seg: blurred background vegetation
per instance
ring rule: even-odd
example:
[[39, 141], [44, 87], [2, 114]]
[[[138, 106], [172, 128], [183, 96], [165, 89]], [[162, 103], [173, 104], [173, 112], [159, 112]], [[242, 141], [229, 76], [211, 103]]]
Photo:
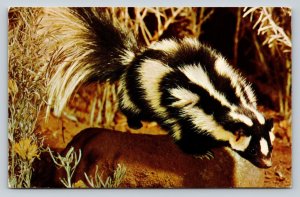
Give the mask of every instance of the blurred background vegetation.
[[[48, 44], [55, 44], [55, 36], [57, 32], [51, 31], [51, 27], [46, 27], [42, 22], [44, 14], [43, 8], [11, 8], [8, 13], [9, 19], [8, 45], [9, 55], [8, 72], [9, 76], [8, 87], [9, 101], [8, 118], [9, 162], [9, 186], [13, 188], [18, 187], [31, 187], [32, 174], [34, 170], [33, 163], [48, 146], [53, 149], [65, 147], [75, 134], [85, 127], [95, 126], [124, 131], [136, 132], [129, 129], [124, 116], [118, 112], [116, 95], [118, 84], [93, 84], [77, 89], [64, 111], [62, 117], [56, 117], [52, 114], [49, 122], [45, 123], [44, 119], [47, 96], [46, 88], [57, 62], [65, 59], [59, 55], [59, 48], [55, 51], [49, 51]], [[220, 51], [235, 68], [239, 69], [251, 81], [258, 96], [258, 103], [262, 111], [269, 116], [273, 117], [283, 129], [283, 135], [288, 137], [286, 141], [290, 142], [291, 130], [291, 8], [189, 8], [183, 7], [181, 8], [99, 8], [99, 11], [109, 12], [117, 20], [135, 33], [143, 45], [149, 45], [154, 42], [162, 39], [171, 37], [182, 38], [187, 36], [194, 37]], [[149, 132], [157, 126], [154, 122], [144, 125]]]

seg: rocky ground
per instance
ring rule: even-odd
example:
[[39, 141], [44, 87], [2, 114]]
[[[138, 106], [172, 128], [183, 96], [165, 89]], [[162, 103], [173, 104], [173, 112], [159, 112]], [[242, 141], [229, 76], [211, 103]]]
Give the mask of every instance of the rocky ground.
[[[275, 130], [276, 140], [274, 145], [273, 156], [273, 166], [265, 171], [265, 175], [263, 187], [291, 187], [292, 183], [292, 178], [291, 174], [292, 170], [291, 157], [291, 139], [290, 135], [287, 135], [288, 124], [284, 120], [280, 120], [280, 118], [275, 118]], [[85, 128], [90, 127], [90, 125], [83, 122], [75, 121], [69, 116], [65, 115], [59, 119], [51, 116], [49, 121], [47, 123], [41, 122], [39, 129], [40, 133], [38, 134], [45, 137], [45, 145], [50, 147], [56, 150], [62, 150], [72, 139], [75, 135]], [[143, 134], [155, 134], [160, 135], [166, 133], [158, 127], [156, 123], [144, 123], [144, 127], [142, 129], [132, 132]], [[126, 124], [126, 119], [121, 114], [117, 114], [117, 127], [121, 130], [130, 130]], [[171, 178], [169, 177], [167, 181], [165, 187], [170, 187], [169, 183]], [[163, 177], [165, 177], [160, 170], [158, 174]], [[160, 186], [164, 186], [162, 181]], [[178, 179], [178, 177], [174, 177], [174, 179]], [[273, 112], [267, 112], [270, 113], [275, 113]], [[152, 172], [155, 173], [155, 170]]]

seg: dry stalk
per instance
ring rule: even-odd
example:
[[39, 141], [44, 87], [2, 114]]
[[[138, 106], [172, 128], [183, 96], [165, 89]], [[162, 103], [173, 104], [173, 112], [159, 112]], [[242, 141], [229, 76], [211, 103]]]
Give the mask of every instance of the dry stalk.
[[46, 89], [46, 85], [48, 80], [47, 69], [47, 62], [50, 55], [47, 50], [47, 46], [43, 44], [49, 34], [43, 34], [38, 37], [36, 33], [40, 28], [39, 24], [42, 11], [37, 8], [11, 8], [9, 11], [9, 27], [8, 38], [9, 42], [8, 46], [9, 52], [8, 82], [9, 102], [8, 132], [9, 148], [9, 178], [8, 176], [9, 187], [16, 188], [31, 187], [32, 162], [39, 156], [43, 140], [37, 137], [34, 132], [36, 128], [37, 118], [41, 109], [45, 105]]
[[48, 149], [47, 149], [55, 165], [59, 168], [63, 168], [66, 173], [66, 177], [62, 178], [60, 176], [60, 180], [63, 185], [67, 188], [72, 188], [73, 186], [72, 182], [72, 178], [77, 167], [81, 159], [81, 150], [79, 150], [78, 156], [77, 154], [73, 147], [71, 147], [68, 151], [65, 156], [61, 156], [58, 152], [57, 156], [54, 156], [50, 148], [48, 146]]
[[[291, 112], [291, 50], [292, 46], [291, 37], [290, 27], [291, 25], [288, 19], [291, 17], [291, 12], [290, 8], [255, 7], [253, 8], [245, 8], [244, 11], [243, 17], [250, 16], [250, 21], [254, 21], [253, 29], [257, 28], [257, 34], [265, 39], [261, 45], [268, 44], [269, 49], [269, 53], [272, 54], [272, 57], [278, 57], [275, 61], [279, 60], [281, 63], [275, 62], [273, 64], [273, 69], [276, 73], [275, 83], [277, 87], [278, 91], [278, 104], [280, 113], [283, 114], [286, 119], [290, 120]], [[266, 63], [262, 57], [262, 52], [260, 52], [259, 56], [262, 63], [266, 67]], [[257, 43], [255, 43], [256, 48], [260, 49], [262, 47], [257, 47]]]
[[124, 178], [126, 173], [126, 167], [123, 165], [118, 164], [116, 169], [112, 177], [109, 176], [104, 182], [102, 179], [102, 174], [99, 174], [98, 169], [98, 164], [96, 167], [95, 173], [94, 177], [89, 176], [85, 173], [84, 172], [85, 178], [91, 188], [116, 188], [120, 185]]
[[277, 44], [282, 44], [287, 48], [283, 51], [286, 52], [290, 52], [292, 45], [290, 37], [287, 35], [284, 29], [276, 24], [273, 18], [272, 14], [273, 8], [260, 7], [258, 8], [254, 7], [256, 8], [251, 8], [249, 9], [245, 8], [244, 11], [243, 17], [245, 17], [251, 14], [251, 19], [253, 18], [253, 14], [256, 13], [260, 15], [253, 26], [253, 29], [257, 27], [258, 27], [257, 31], [258, 35], [262, 35], [267, 34], [270, 36], [266, 36], [266, 38], [263, 44], [268, 44], [269, 48], [272, 48], [275, 42], [279, 43]]
[[238, 47], [240, 31], [241, 23], [241, 15], [242, 11], [241, 8], [237, 8], [237, 14], [236, 29], [234, 37], [234, 44], [233, 53], [234, 55], [233, 60], [233, 64], [236, 65], [237, 65], [238, 55]]

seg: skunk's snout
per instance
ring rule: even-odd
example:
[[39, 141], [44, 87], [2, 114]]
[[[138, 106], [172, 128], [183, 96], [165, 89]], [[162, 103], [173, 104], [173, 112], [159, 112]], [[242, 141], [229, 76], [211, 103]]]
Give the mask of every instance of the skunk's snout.
[[271, 157], [267, 159], [262, 159], [262, 160], [261, 164], [262, 168], [270, 168], [272, 165], [272, 158]]
[[269, 157], [265, 157], [261, 159], [257, 159], [251, 162], [254, 164], [254, 165], [260, 168], [270, 168], [272, 165], [272, 158], [270, 155]]

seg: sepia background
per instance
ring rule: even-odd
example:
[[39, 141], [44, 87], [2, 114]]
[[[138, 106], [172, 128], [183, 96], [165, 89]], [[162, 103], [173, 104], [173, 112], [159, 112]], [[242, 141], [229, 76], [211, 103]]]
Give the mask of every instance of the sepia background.
[[[182, 38], [187, 36], [192, 37], [197, 37], [200, 41], [209, 45], [221, 52], [233, 66], [240, 70], [254, 85], [254, 89], [258, 96], [259, 107], [267, 117], [273, 117], [275, 121], [275, 132], [276, 138], [273, 157], [273, 166], [265, 172], [264, 187], [283, 187], [291, 185], [291, 47], [291, 10], [287, 8], [186, 8], [102, 8], [98, 10], [108, 12], [121, 23], [133, 31], [144, 45], [149, 45], [153, 42], [170, 37]], [[58, 117], [51, 113], [48, 122], [45, 119], [47, 95], [46, 91], [47, 85], [58, 63], [64, 60], [68, 54], [60, 53], [59, 48], [55, 50], [49, 50], [49, 44], [51, 40], [57, 33], [49, 28], [47, 32], [42, 22], [45, 13], [43, 8], [11, 8], [8, 13], [9, 17], [9, 78], [8, 82], [9, 102], [8, 136], [9, 144], [9, 187], [34, 187], [39, 178], [34, 176], [36, 172], [35, 165], [49, 148], [55, 152], [62, 150], [78, 132], [87, 127], [96, 127], [107, 128], [125, 132], [151, 134], [166, 134], [156, 123], [145, 123], [141, 130], [132, 130], [127, 126], [126, 119], [118, 110], [116, 93], [118, 84], [92, 84], [79, 88], [74, 94], [68, 104], [64, 109], [62, 117]]]

